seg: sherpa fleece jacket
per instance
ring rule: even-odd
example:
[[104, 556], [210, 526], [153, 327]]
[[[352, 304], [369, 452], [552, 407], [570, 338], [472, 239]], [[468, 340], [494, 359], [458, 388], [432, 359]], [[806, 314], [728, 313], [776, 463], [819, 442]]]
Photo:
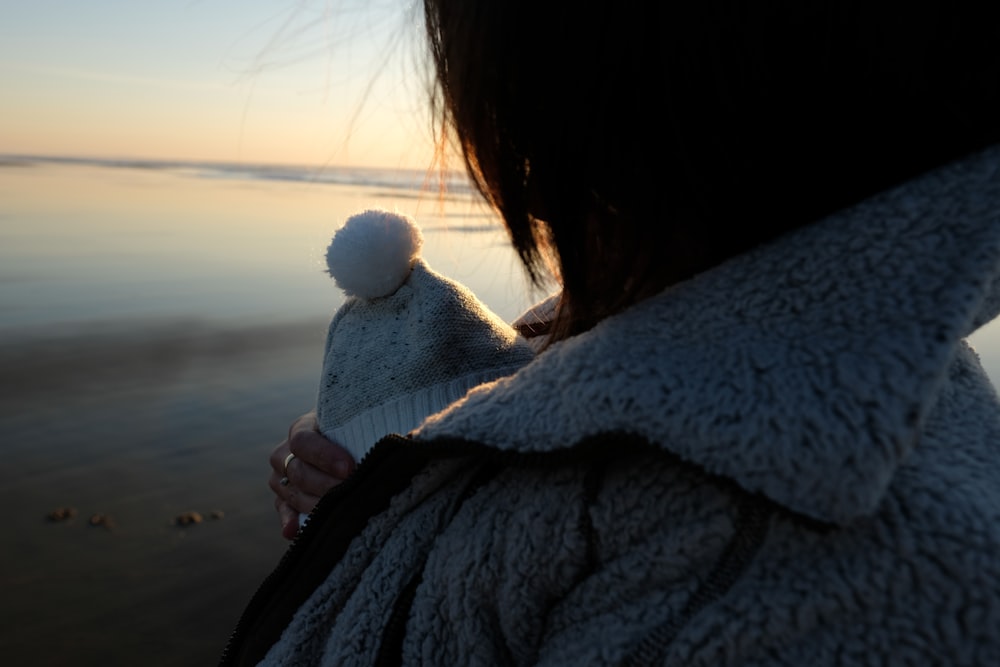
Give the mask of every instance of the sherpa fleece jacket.
[[993, 149], [925, 176], [722, 264], [544, 351], [514, 375], [477, 388], [406, 438], [388, 436], [359, 467], [355, 475], [321, 501], [312, 519], [250, 604], [232, 638], [224, 663], [276, 665], [1000, 665], [1000, 404], [965, 337], [1000, 312], [1000, 150]]

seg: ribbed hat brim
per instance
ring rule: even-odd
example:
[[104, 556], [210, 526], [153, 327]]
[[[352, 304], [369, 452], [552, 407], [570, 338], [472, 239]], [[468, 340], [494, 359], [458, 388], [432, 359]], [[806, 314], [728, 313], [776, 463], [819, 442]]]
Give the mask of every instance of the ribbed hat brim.
[[465, 375], [434, 385], [416, 390], [364, 411], [340, 425], [323, 431], [324, 436], [347, 449], [356, 461], [360, 461], [376, 442], [388, 434], [405, 435], [415, 428], [429, 416], [438, 412], [464, 396], [473, 387], [513, 374], [520, 368], [521, 363], [506, 367], [494, 368]]

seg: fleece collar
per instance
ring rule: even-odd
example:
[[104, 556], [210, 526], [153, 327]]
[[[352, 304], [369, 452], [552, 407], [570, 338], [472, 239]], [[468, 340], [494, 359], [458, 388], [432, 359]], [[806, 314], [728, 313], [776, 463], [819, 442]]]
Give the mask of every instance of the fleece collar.
[[914, 447], [960, 340], [1000, 312], [1000, 151], [998, 147], [929, 174], [727, 262], [607, 320], [590, 331], [551, 347], [515, 375], [479, 388], [420, 427], [416, 437], [457, 436], [479, 441], [504, 450], [543, 451], [566, 447], [587, 436], [611, 432], [635, 433], [682, 457], [799, 512], [838, 524], [873, 511], [902, 461]]

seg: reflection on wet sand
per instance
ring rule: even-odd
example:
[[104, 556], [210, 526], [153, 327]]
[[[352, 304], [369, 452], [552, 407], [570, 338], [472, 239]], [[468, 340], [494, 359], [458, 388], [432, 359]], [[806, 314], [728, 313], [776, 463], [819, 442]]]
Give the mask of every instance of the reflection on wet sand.
[[214, 660], [243, 605], [286, 547], [279, 536], [266, 483], [266, 458], [290, 419], [309, 408], [315, 392], [325, 323], [315, 321], [228, 329], [186, 322], [93, 330], [81, 335], [0, 342], [0, 438], [9, 470], [2, 493], [9, 514], [0, 561], [2, 649], [12, 664], [127, 664], [153, 654], [165, 664], [204, 664]]

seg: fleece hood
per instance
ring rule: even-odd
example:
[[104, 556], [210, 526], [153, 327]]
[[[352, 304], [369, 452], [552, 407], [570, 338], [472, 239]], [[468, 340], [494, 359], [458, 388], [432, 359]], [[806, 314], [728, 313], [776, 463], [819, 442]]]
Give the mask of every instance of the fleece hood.
[[419, 439], [447, 436], [476, 440], [502, 450], [547, 451], [568, 447], [588, 436], [618, 432], [634, 433], [683, 458], [806, 515], [840, 524], [874, 511], [900, 465], [919, 442], [922, 427], [961, 340], [1000, 312], [1000, 146], [923, 176], [731, 260], [639, 304], [583, 334], [552, 346], [515, 375], [483, 386], [424, 423], [415, 435]]

